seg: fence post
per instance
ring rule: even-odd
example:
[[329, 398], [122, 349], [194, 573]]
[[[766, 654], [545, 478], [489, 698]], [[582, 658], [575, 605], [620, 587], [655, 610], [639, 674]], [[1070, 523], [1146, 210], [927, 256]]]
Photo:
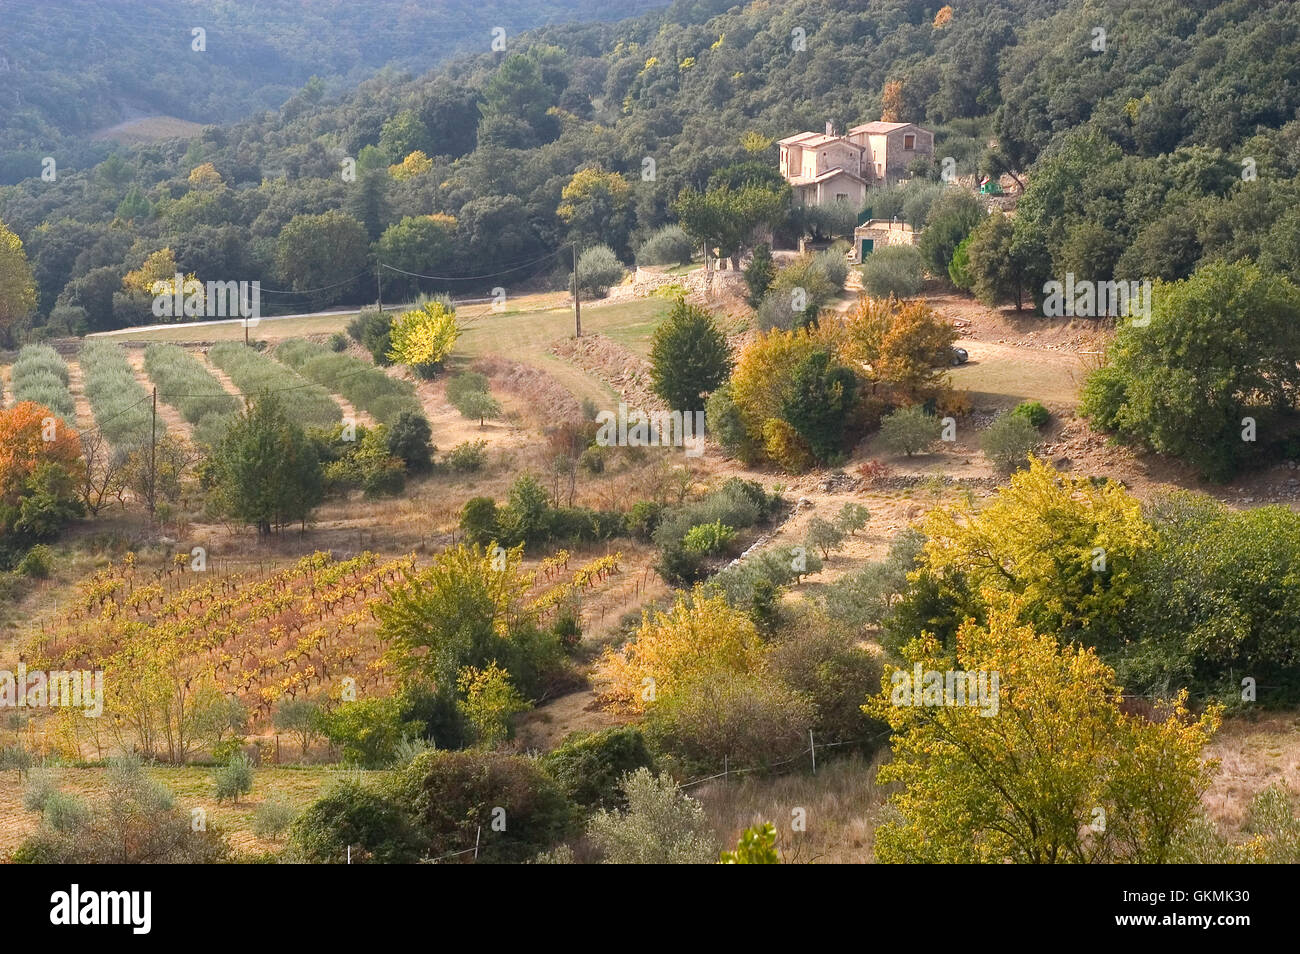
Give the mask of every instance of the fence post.
[[816, 772], [815, 743], [813, 732], [810, 728], [809, 732], [810, 742], [810, 748], [812, 764], [812, 771], [815, 776]]

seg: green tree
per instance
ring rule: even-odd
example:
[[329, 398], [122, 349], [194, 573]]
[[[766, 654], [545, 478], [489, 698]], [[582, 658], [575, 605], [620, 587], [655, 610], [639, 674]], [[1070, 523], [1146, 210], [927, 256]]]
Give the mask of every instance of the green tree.
[[880, 439], [881, 445], [894, 454], [901, 453], [907, 456], [925, 452], [939, 440], [943, 425], [934, 415], [926, 413], [923, 407], [915, 405], [910, 407], [902, 408], [887, 415], [881, 420]]
[[239, 521], [256, 527], [260, 535], [267, 535], [292, 522], [305, 523], [324, 496], [323, 473], [315, 449], [300, 427], [290, 420], [279, 399], [274, 394], [266, 394], [252, 400], [232, 425], [211, 460], [209, 473], [214, 489], [214, 504], [219, 511]]
[[1255, 448], [1280, 441], [1283, 415], [1294, 410], [1300, 387], [1300, 370], [1294, 358], [1300, 351], [1300, 289], [1284, 278], [1267, 275], [1256, 264], [1212, 262], [1185, 281], [1155, 286], [1148, 325], [1130, 321], [1121, 325], [1108, 355], [1108, 364], [1086, 380], [1080, 409], [1100, 428], [1113, 430], [1154, 450], [1189, 461], [1210, 479], [1225, 480], [1259, 452]]
[[719, 256], [732, 258], [732, 268], [739, 269], [739, 256], [747, 246], [753, 233], [760, 225], [776, 223], [785, 214], [790, 202], [790, 191], [788, 185], [779, 188], [749, 185], [736, 189], [724, 185], [702, 193], [688, 187], [672, 207], [683, 228], [698, 242], [708, 249], [717, 249]]
[[744, 270], [744, 278], [747, 289], [747, 301], [752, 308], [757, 308], [775, 279], [776, 271], [769, 244], [764, 242], [757, 245], [748, 264]]
[[393, 296], [409, 295], [421, 288], [420, 279], [401, 273], [433, 274], [446, 273], [456, 251], [455, 236], [456, 221], [449, 216], [435, 215], [419, 216], [407, 216], [385, 229], [375, 245], [375, 253], [380, 261], [402, 271], [385, 270], [384, 281], [385, 290]]
[[667, 316], [657, 325], [653, 335], [650, 354], [652, 387], [671, 409], [689, 412], [703, 409], [704, 399], [725, 381], [731, 370], [731, 354], [725, 337], [708, 311], [698, 306], [687, 304], [684, 298], [677, 298]]
[[307, 295], [316, 306], [322, 307], [342, 299], [356, 285], [351, 281], [367, 267], [369, 240], [365, 229], [360, 222], [343, 212], [333, 210], [317, 215], [296, 215], [281, 231], [277, 241], [276, 262], [278, 272], [290, 287]]
[[789, 392], [783, 404], [781, 415], [799, 434], [819, 461], [827, 462], [842, 453], [846, 424], [854, 406], [856, 379], [851, 369], [835, 362], [829, 350], [817, 349], [801, 360], [791, 375]]
[[950, 187], [943, 192], [930, 208], [918, 244], [926, 266], [930, 273], [937, 276], [947, 276], [949, 264], [957, 247], [985, 217], [986, 213], [979, 199], [970, 193], [960, 189]]
[[251, 792], [254, 780], [253, 765], [246, 756], [241, 754], [235, 756], [226, 764], [218, 768], [214, 774], [215, 796], [218, 802], [230, 799], [237, 804], [240, 796]]
[[987, 217], [971, 234], [966, 250], [968, 261], [966, 271], [975, 295], [984, 303], [993, 306], [1012, 300], [1019, 311], [1027, 300], [1032, 304], [1042, 299], [1042, 283], [1047, 280], [1050, 263], [1045, 248], [1028, 226], [1013, 222], [999, 213]]
[[1023, 415], [1004, 412], [997, 417], [981, 435], [980, 445], [984, 453], [1000, 473], [1008, 474], [1026, 465], [1033, 450], [1038, 447], [1042, 439], [1036, 427]]

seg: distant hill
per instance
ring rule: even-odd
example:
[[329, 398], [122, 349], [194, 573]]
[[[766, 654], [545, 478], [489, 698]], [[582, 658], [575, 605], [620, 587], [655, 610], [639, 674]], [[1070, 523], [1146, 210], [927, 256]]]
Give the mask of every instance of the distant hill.
[[348, 88], [385, 67], [421, 73], [458, 52], [489, 50], [495, 28], [503, 29], [506, 44], [520, 32], [549, 23], [620, 19], [666, 5], [667, 0], [365, 0], [263, 0], [218, 4], [205, 0], [136, 0], [111, 4], [96, 0], [0, 0], [0, 183], [11, 183], [31, 174], [44, 156], [54, 155], [61, 166], [83, 166], [103, 158], [107, 147], [90, 144], [89, 135], [141, 116], [166, 116], [198, 124], [235, 121], [262, 110], [278, 108], [314, 75], [323, 78], [325, 93]]

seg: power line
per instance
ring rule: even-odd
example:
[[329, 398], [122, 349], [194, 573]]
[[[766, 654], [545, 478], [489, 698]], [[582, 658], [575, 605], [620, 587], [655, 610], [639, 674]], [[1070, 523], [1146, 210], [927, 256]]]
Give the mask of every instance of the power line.
[[499, 271], [477, 275], [449, 276], [429, 275], [411, 272], [380, 262], [376, 263], [381, 267], [412, 277], [446, 281], [465, 281], [495, 277], [521, 270], [537, 263], [558, 255], [574, 243], [566, 243], [566, 244], [533, 260]]

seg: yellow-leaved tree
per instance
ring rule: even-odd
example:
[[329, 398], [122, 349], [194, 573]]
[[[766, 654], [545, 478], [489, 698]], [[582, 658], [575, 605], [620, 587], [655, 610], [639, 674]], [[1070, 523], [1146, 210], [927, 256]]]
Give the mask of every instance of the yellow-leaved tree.
[[1143, 517], [1139, 501], [1114, 482], [1094, 483], [1090, 478], [1060, 473], [1043, 461], [1032, 458], [1029, 469], [1016, 474], [978, 509], [969, 500], [931, 511], [926, 517], [923, 565], [935, 576], [952, 581], [959, 576], [966, 591], [977, 596], [991, 590], [1015, 595], [1026, 622], [1045, 632], [1109, 649], [1123, 634], [1123, 613], [1138, 593], [1139, 560], [1154, 543], [1154, 533]]
[[729, 604], [722, 595], [710, 596], [698, 589], [688, 596], [680, 594], [671, 610], [645, 615], [635, 637], [618, 653], [607, 651], [608, 670], [612, 677], [612, 685], [603, 698], [611, 707], [621, 711], [642, 712], [658, 701], [668, 698], [700, 673], [749, 673], [761, 665], [764, 651], [761, 639], [750, 616]]
[[435, 300], [425, 303], [422, 307], [405, 312], [393, 322], [390, 333], [390, 350], [387, 355], [391, 360], [409, 367], [422, 377], [428, 378], [434, 375], [451, 352], [461, 332], [454, 310]]
[[432, 161], [423, 151], [415, 150], [407, 155], [401, 162], [388, 167], [388, 171], [391, 177], [398, 180], [410, 179], [429, 172], [433, 167]]
[[0, 334], [4, 333], [16, 322], [25, 318], [35, 310], [37, 302], [37, 291], [32, 271], [20, 237], [0, 221]]
[[[908, 668], [887, 667], [879, 696], [872, 697], [862, 709], [891, 726], [893, 759], [879, 771], [878, 781], [903, 786], [889, 800], [896, 817], [875, 830], [875, 858], [885, 863], [1042, 863], [1167, 862], [1180, 837], [1197, 818], [1200, 800], [1216, 765], [1202, 759], [1202, 750], [1220, 724], [1221, 707], [1212, 706], [1197, 717], [1188, 712], [1186, 690], [1160, 707], [1156, 717], [1123, 712], [1116, 674], [1089, 649], [1064, 645], [1020, 622], [1021, 611], [1012, 597], [997, 596], [986, 627], [969, 620], [958, 633], [955, 658], [927, 634], [903, 648]], [[974, 674], [993, 695], [974, 704], [944, 704], [960, 697], [945, 694], [949, 673]], [[918, 671], [924, 676], [925, 692], [910, 692]]]

